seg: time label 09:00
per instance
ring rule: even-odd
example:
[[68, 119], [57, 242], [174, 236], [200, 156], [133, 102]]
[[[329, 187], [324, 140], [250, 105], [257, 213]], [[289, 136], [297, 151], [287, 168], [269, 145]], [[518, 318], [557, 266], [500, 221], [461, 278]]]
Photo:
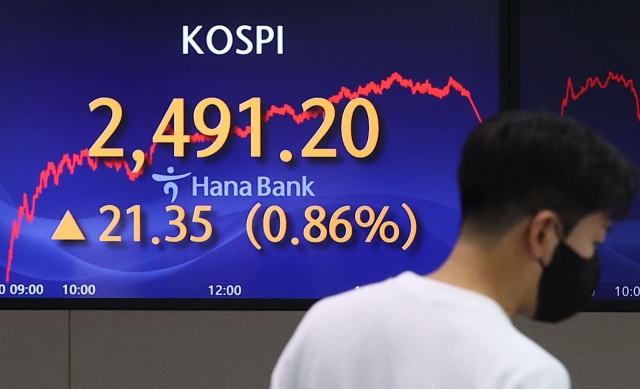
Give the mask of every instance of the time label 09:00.
[[0, 295], [4, 295], [7, 294], [15, 296], [40, 296], [44, 294], [44, 285], [40, 284], [9, 284], [11, 285], [0, 284]]

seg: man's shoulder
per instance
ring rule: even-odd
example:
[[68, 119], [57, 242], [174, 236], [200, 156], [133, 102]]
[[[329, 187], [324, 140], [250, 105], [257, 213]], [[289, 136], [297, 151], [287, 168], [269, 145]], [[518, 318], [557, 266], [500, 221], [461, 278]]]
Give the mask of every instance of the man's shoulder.
[[515, 326], [511, 325], [502, 333], [497, 332], [489, 333], [484, 339], [480, 338], [487, 350], [484, 356], [492, 364], [490, 380], [496, 383], [496, 387], [530, 389], [570, 389], [570, 376], [564, 364], [544, 348], [521, 332]]
[[499, 368], [494, 371], [499, 375], [495, 381], [504, 383], [503, 387], [511, 388], [536, 389], [569, 389], [571, 386], [569, 373], [565, 366], [554, 356], [539, 345], [522, 334], [523, 339], [518, 344], [520, 347], [510, 354], [508, 358], [503, 359], [503, 363]]
[[[510, 322], [503, 310], [495, 301], [484, 295], [452, 285], [430, 279], [412, 272], [404, 272], [392, 278], [322, 299], [314, 305], [308, 313], [309, 316], [319, 316], [339, 319], [341, 315], [358, 317], [367, 316], [386, 316], [390, 313], [401, 313], [405, 311], [415, 319], [437, 323], [439, 317], [459, 314], [461, 322], [469, 317], [478, 316], [505, 322]], [[450, 319], [455, 320], [455, 316]]]
[[[498, 381], [509, 378], [516, 379], [532, 376], [538, 376], [534, 381], [567, 382], [569, 375], [563, 364], [549, 352], [518, 330], [498, 304], [484, 296], [417, 276], [405, 274], [370, 286], [366, 288], [347, 292], [321, 300], [308, 312], [304, 331], [309, 342], [326, 345], [337, 340], [342, 346], [351, 345], [355, 349], [361, 349], [363, 343], [370, 344], [373, 338], [379, 349], [393, 350], [402, 353], [414, 346], [427, 350], [437, 350], [441, 356], [465, 354], [465, 360], [459, 360], [460, 366], [468, 364], [467, 368], [483, 366], [494, 372]], [[569, 387], [560, 384], [558, 388]]]
[[399, 300], [393, 278], [384, 281], [369, 285], [330, 296], [320, 300], [313, 305], [306, 314], [301, 325], [313, 325], [317, 322], [324, 330], [328, 330], [335, 325], [350, 325], [353, 321], [357, 322], [365, 320], [373, 320], [377, 321], [380, 317], [385, 317], [388, 307], [396, 305], [393, 301]]
[[[491, 383], [481, 387], [567, 389], [568, 375], [562, 364], [550, 354], [516, 329], [499, 305], [488, 298], [413, 274], [405, 274], [388, 280], [321, 300], [307, 312], [280, 359], [274, 374], [274, 381], [307, 382], [314, 381], [323, 384], [309, 387], [331, 387], [330, 383], [349, 381], [354, 371], [365, 372], [371, 376], [371, 382], [384, 382], [385, 377], [404, 377], [408, 380], [437, 382], [451, 380], [464, 388], [484, 382]], [[529, 381], [541, 383], [538, 387], [515, 384]], [[460, 376], [458, 371], [466, 371], [465, 376]], [[361, 373], [355, 378], [362, 379]]]
[[298, 338], [306, 343], [326, 346], [338, 341], [341, 347], [347, 344], [353, 345], [355, 350], [362, 349], [360, 343], [370, 344], [373, 338], [378, 347], [398, 348], [399, 352], [408, 344], [426, 349], [452, 347], [441, 343], [441, 339], [455, 338], [455, 343], [478, 353], [503, 345], [500, 352], [510, 352], [515, 343], [521, 342], [528, 346], [527, 339], [515, 327], [499, 305], [487, 297], [413, 274], [404, 273], [396, 277], [355, 290], [346, 292], [320, 300], [306, 314], [298, 328]]

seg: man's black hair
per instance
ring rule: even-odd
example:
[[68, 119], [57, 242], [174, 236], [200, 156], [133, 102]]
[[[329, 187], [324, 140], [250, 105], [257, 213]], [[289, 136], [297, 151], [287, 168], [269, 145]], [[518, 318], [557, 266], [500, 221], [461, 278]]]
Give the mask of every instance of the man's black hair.
[[559, 215], [564, 233], [568, 234], [578, 221], [589, 213], [601, 210], [609, 210], [614, 221], [625, 217], [638, 190], [639, 170], [616, 149], [593, 130], [571, 118], [558, 116], [547, 112], [538, 113], [510, 111], [489, 119], [477, 126], [467, 139], [463, 148], [458, 174], [463, 222], [471, 220], [486, 233], [501, 235], [524, 218], [545, 209], [554, 211]]

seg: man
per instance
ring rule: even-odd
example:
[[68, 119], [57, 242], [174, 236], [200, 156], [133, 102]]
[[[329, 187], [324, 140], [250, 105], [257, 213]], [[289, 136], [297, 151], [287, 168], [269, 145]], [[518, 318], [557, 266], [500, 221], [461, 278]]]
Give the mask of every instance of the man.
[[357, 291], [351, 291], [320, 301], [309, 310], [279, 359], [272, 376], [271, 389], [403, 388], [462, 389], [566, 389], [571, 387], [568, 372], [558, 360], [516, 329], [510, 321], [516, 314], [552, 322], [563, 320], [576, 312], [590, 297], [598, 282], [600, 273], [596, 248], [603, 241], [612, 221], [624, 218], [637, 191], [638, 171], [617, 150], [588, 128], [571, 119], [544, 113], [509, 112], [485, 121], [470, 134], [464, 146], [458, 172], [462, 215], [461, 233], [448, 258], [438, 270], [426, 277], [409, 272]]

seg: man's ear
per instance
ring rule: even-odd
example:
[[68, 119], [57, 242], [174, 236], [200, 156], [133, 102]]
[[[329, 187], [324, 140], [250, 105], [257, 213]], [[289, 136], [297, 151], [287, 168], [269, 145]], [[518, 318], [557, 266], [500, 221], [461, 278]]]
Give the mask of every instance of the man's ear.
[[550, 210], [542, 210], [535, 215], [529, 222], [529, 227], [526, 231], [527, 248], [533, 259], [537, 261], [542, 259], [544, 265], [548, 266], [556, 246], [559, 242], [558, 234], [555, 230], [555, 225], [559, 224], [559, 219], [556, 213]]

